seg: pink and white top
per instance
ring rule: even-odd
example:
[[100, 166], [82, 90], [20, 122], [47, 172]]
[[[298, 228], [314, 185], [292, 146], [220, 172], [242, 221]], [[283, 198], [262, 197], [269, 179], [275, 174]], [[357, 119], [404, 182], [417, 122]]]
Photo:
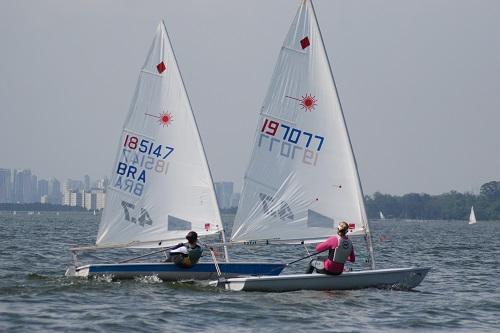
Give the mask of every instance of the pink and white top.
[[[316, 252], [322, 252], [331, 249], [336, 249], [339, 245], [339, 236], [335, 235], [316, 246]], [[336, 273], [342, 272], [344, 268], [344, 263], [340, 263], [333, 261], [328, 258], [324, 260], [324, 267], [327, 271], [331, 272]], [[355, 263], [355, 255], [354, 248], [352, 248], [351, 252], [347, 259], [351, 262]], [[348, 237], [344, 235], [343, 239], [348, 239]]]

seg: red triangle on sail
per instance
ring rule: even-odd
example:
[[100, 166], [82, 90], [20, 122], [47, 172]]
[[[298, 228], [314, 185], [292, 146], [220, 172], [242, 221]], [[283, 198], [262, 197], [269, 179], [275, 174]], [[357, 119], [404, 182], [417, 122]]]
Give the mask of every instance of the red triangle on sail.
[[304, 49], [308, 47], [309, 45], [310, 47], [310, 42], [307, 36], [300, 41], [300, 42], [302, 49]]
[[166, 70], [166, 66], [163, 61], [159, 63], [156, 67], [157, 69], [160, 74], [164, 72]]

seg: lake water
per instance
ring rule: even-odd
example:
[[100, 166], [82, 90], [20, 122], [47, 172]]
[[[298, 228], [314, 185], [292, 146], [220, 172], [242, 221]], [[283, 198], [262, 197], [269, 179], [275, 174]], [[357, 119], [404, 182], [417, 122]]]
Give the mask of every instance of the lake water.
[[[499, 257], [500, 222], [479, 222], [474, 226], [462, 221], [372, 221], [376, 262], [382, 268], [430, 264], [433, 268], [420, 286], [413, 291], [401, 291], [370, 289], [351, 291], [301, 291], [285, 293], [254, 293], [226, 291], [194, 284], [164, 283], [153, 277], [127, 281], [114, 281], [104, 278], [86, 280], [65, 277], [64, 273], [71, 261], [68, 249], [73, 244], [89, 244], [94, 243], [99, 217], [88, 213], [64, 213], [44, 212], [37, 214], [0, 212], [0, 332], [50, 331], [121, 332], [126, 331], [149, 332], [174, 332], [188, 329], [205, 332], [291, 332], [299, 331], [316, 332], [340, 331], [344, 332], [417, 331], [500, 331], [500, 272]], [[289, 246], [237, 248], [231, 251], [233, 259], [262, 259], [276, 257], [289, 262], [305, 255], [304, 248]], [[361, 239], [354, 239], [359, 261], [352, 268], [363, 269], [364, 245]], [[288, 272], [301, 272], [306, 268], [307, 260], [289, 267]], [[233, 216], [224, 216], [225, 222], [231, 224]]]

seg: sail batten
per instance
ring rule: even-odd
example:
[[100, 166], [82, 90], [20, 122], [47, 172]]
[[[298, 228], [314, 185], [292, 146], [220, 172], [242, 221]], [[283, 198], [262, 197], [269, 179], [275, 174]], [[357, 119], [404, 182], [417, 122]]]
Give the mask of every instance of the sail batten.
[[201, 236], [222, 232], [223, 228], [216, 200], [212, 179], [191, 106], [164, 23], [161, 21], [140, 73], [135, 93], [122, 131], [108, 190], [107, 200], [100, 224], [96, 242], [96, 246], [110, 246], [124, 244], [129, 244], [133, 247], [164, 247], [183, 240], [188, 230], [194, 230]]
[[254, 146], [246, 173], [240, 203], [235, 220], [231, 241], [242, 242], [258, 239], [300, 240], [311, 239], [322, 240], [335, 233], [337, 224], [341, 221], [348, 222], [353, 233], [366, 235], [369, 230], [357, 168], [342, 110], [314, 10], [310, 1], [303, 1], [299, 8], [281, 48], [271, 81], [259, 115], [259, 120], [254, 139]]

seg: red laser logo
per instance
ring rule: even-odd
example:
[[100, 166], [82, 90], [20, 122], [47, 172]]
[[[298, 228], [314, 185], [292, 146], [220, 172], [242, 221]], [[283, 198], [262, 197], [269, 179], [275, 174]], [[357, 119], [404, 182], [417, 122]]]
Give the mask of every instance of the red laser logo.
[[307, 111], [311, 111], [315, 109], [315, 106], [317, 106], [317, 99], [311, 94], [305, 94], [307, 95], [300, 97], [302, 98], [297, 98], [289, 96], [285, 96], [285, 97], [299, 101], [300, 103], [301, 108], [306, 110]]
[[146, 113], [145, 114], [145, 115], [157, 118], [159, 123], [164, 126], [169, 126], [173, 121], [173, 116], [168, 112], [163, 112], [165, 113], [161, 113], [159, 116]]

